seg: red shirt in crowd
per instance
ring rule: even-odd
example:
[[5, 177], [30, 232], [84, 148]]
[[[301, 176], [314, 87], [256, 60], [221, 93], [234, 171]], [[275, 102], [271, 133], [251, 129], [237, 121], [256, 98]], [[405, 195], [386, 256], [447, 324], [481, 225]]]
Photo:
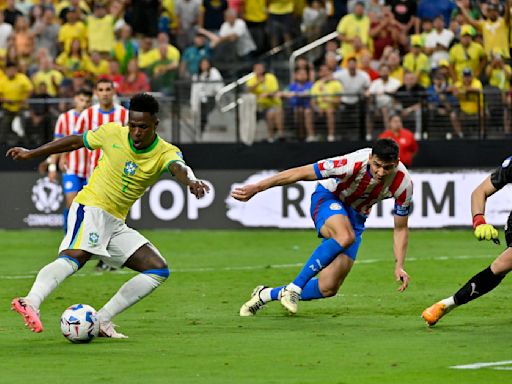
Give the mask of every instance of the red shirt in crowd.
[[398, 144], [399, 148], [399, 154], [401, 162], [408, 167], [412, 165], [413, 157], [417, 152], [418, 146], [413, 134], [409, 129], [402, 128], [398, 131], [398, 135], [389, 129], [380, 134], [378, 138], [390, 138], [394, 140]]

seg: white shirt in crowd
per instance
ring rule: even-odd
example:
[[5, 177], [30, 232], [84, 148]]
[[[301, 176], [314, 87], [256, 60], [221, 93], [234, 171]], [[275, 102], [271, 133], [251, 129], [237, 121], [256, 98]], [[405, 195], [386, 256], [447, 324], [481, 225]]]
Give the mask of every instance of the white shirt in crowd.
[[249, 32], [246, 24], [244, 20], [237, 18], [233, 24], [225, 22], [221, 25], [219, 32], [219, 36], [223, 37], [235, 34], [239, 37], [236, 43], [236, 47], [238, 56], [244, 56], [253, 51], [257, 48]]
[[215, 67], [211, 67], [209, 72], [198, 74], [194, 74], [192, 78], [191, 95], [190, 99], [192, 111], [199, 111], [201, 102], [206, 101], [207, 97], [211, 97], [216, 95], [217, 93], [224, 85], [222, 81], [223, 79], [221, 74]]
[[400, 81], [392, 77], [389, 77], [387, 82], [384, 82], [382, 78], [379, 78], [375, 80], [370, 84], [369, 93], [375, 96], [376, 104], [378, 108], [387, 107], [392, 106], [393, 98], [387, 94], [391, 93], [395, 93], [400, 86], [401, 85]]
[[363, 94], [369, 87], [371, 82], [368, 74], [364, 71], [357, 69], [354, 76], [351, 75], [348, 69], [342, 69], [335, 72], [333, 76], [337, 80], [342, 84], [343, 88], [343, 93], [349, 94], [346, 96], [342, 96], [342, 103], [347, 104], [354, 104], [358, 102], [359, 98], [356, 96], [351, 96], [349, 95]]
[[6, 49], [7, 47], [7, 40], [9, 36], [13, 33], [13, 28], [11, 24], [7, 23], [3, 22], [5, 23], [0, 24], [0, 48], [2, 49]]
[[449, 56], [448, 50], [453, 39], [454, 35], [452, 31], [444, 28], [440, 34], [435, 28], [427, 35], [425, 43], [425, 48], [430, 48], [435, 49], [439, 45], [443, 47], [443, 49], [438, 49], [433, 52], [431, 56], [431, 64], [433, 68], [437, 67], [440, 60], [448, 60]]

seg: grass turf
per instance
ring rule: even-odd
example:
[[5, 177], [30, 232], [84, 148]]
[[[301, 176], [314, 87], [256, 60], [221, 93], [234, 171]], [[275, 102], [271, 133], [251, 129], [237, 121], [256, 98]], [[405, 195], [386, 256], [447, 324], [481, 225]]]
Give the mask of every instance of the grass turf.
[[502, 248], [489, 243], [477, 243], [469, 231], [412, 231], [406, 269], [412, 277], [410, 288], [404, 293], [397, 293], [393, 275], [392, 236], [390, 231], [367, 230], [357, 263], [336, 298], [301, 303], [297, 316], [287, 316], [278, 303], [271, 303], [255, 317], [241, 319], [237, 312], [256, 284], [275, 285], [289, 283], [318, 242], [313, 231], [283, 231], [149, 231], [143, 232], [164, 254], [173, 271], [169, 280], [153, 294], [115, 319], [120, 331], [130, 336], [127, 340], [98, 339], [87, 345], [72, 345], [60, 335], [59, 318], [64, 308], [75, 303], [87, 303], [99, 309], [132, 273], [128, 272], [95, 274], [92, 263], [61, 285], [42, 306], [43, 334], [33, 334], [25, 329], [19, 316], [8, 311], [10, 298], [26, 294], [38, 269], [54, 259], [62, 234], [56, 231], [0, 231], [0, 383], [66, 383], [364, 383], [499, 383], [512, 381], [512, 370], [487, 368], [472, 370], [449, 369], [454, 365], [511, 360], [509, 281], [505, 281], [489, 295], [454, 311], [431, 330], [419, 319], [422, 308], [455, 292], [468, 278], [488, 265]]

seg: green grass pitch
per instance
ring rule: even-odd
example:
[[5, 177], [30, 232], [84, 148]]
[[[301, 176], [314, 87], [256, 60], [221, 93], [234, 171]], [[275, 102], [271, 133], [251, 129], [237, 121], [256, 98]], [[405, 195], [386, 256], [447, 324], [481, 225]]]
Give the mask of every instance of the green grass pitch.
[[455, 310], [432, 329], [428, 329], [420, 318], [422, 308], [451, 294], [470, 277], [488, 265], [503, 248], [488, 242], [478, 243], [469, 231], [411, 231], [407, 270], [411, 277], [411, 285], [405, 293], [399, 293], [393, 276], [392, 231], [366, 230], [356, 265], [336, 298], [301, 303], [297, 316], [287, 316], [278, 303], [271, 303], [255, 317], [241, 319], [237, 312], [256, 284], [277, 285], [289, 282], [318, 243], [313, 231], [147, 231], [143, 232], [164, 254], [172, 270], [170, 279], [150, 296], [117, 317], [115, 321], [130, 338], [126, 340], [98, 339], [87, 345], [73, 345], [60, 335], [59, 316], [68, 305], [87, 302], [98, 310], [132, 273], [128, 272], [95, 274], [92, 263], [62, 284], [42, 305], [43, 334], [33, 334], [24, 328], [20, 316], [9, 311], [10, 300], [27, 292], [37, 271], [54, 258], [62, 235], [57, 231], [0, 231], [0, 383], [274, 383], [416, 383], [427, 384], [512, 383], [512, 365], [500, 365], [477, 369], [454, 370], [451, 366], [512, 360], [512, 309], [509, 278], [487, 296]]

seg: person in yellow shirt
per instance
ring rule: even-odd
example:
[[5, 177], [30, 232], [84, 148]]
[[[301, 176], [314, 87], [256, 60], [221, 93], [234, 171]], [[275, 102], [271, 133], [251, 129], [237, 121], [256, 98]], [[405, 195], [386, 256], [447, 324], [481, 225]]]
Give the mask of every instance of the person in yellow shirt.
[[[462, 80], [457, 81], [452, 88], [452, 91], [459, 101], [460, 109], [462, 113], [461, 116], [461, 121], [466, 117], [472, 118], [482, 116], [483, 112], [483, 102], [482, 85], [480, 81], [474, 77], [472, 70], [469, 68], [465, 68], [462, 72]], [[480, 123], [482, 124], [482, 118]], [[482, 125], [480, 129], [483, 129]]]
[[241, 14], [257, 47], [258, 52], [262, 53], [266, 50], [267, 40], [267, 34], [266, 29], [267, 19], [266, 0], [245, 0], [243, 3], [243, 8]]
[[141, 37], [140, 42], [138, 56], [138, 65], [140, 69], [144, 71], [148, 71], [154, 60], [153, 49], [153, 39], [149, 37]]
[[89, 64], [90, 58], [81, 47], [81, 43], [77, 38], [71, 42], [70, 51], [64, 51], [57, 57], [55, 62], [58, 69], [67, 77], [72, 77], [75, 73], [87, 71]]
[[471, 69], [475, 77], [479, 77], [479, 76], [485, 67], [487, 60], [487, 56], [482, 46], [478, 43], [473, 41], [472, 37], [474, 34], [473, 28], [469, 25], [466, 24], [461, 27], [461, 32], [460, 43], [456, 44], [450, 49], [449, 54], [450, 71], [453, 81], [455, 82], [462, 79], [462, 72], [467, 66]]
[[423, 42], [421, 35], [413, 35], [411, 38], [411, 51], [404, 56], [403, 61], [403, 68], [407, 71], [415, 74], [418, 80], [418, 84], [419, 84], [425, 88], [429, 87], [431, 83], [429, 74], [430, 72], [430, 68], [428, 56], [422, 52]]
[[489, 58], [493, 48], [498, 48], [502, 50], [504, 59], [510, 58], [509, 49], [509, 40], [508, 42], [511, 16], [510, 18], [510, 8], [512, 5], [512, 0], [505, 0], [505, 12], [504, 17], [500, 17], [499, 12], [499, 5], [495, 3], [487, 2], [487, 18], [484, 20], [475, 20], [469, 16], [469, 11], [461, 0], [457, 0], [457, 4], [461, 10], [467, 22], [483, 34], [483, 47]]
[[39, 306], [58, 285], [85, 265], [91, 258], [96, 257], [111, 265], [119, 267], [124, 266], [139, 273], [129, 279], [119, 290], [98, 312], [101, 336], [118, 339], [128, 337], [116, 331], [112, 322], [112, 318], [150, 294], [170, 276], [166, 261], [155, 247], [140, 233], [126, 225], [125, 220], [130, 208], [160, 177], [162, 173], [168, 172], [197, 198], [203, 198], [210, 189], [204, 181], [198, 180], [190, 167], [185, 164], [180, 149], [160, 138], [156, 132], [159, 122], [157, 115], [160, 106], [153, 96], [145, 93], [135, 95], [130, 101], [128, 126], [124, 127], [117, 123], [107, 123], [94, 130], [87, 131], [82, 135], [70, 135], [31, 150], [15, 147], [8, 150], [7, 157], [17, 160], [26, 160], [74, 150], [85, 147], [89, 149], [103, 149], [103, 156], [100, 165], [96, 167], [87, 185], [76, 196], [70, 208], [67, 233], [61, 243], [58, 258], [40, 270], [30, 291], [25, 297], [19, 297], [12, 300], [12, 309], [19, 313], [27, 326], [35, 333], [43, 332], [43, 326], [39, 314]]
[[343, 57], [352, 52], [353, 52], [353, 38], [358, 35], [363, 45], [370, 47], [370, 36], [369, 32], [370, 28], [370, 21], [367, 15], [365, 15], [365, 2], [358, 0], [354, 6], [353, 12], [344, 16], [340, 21], [337, 27], [337, 31], [339, 34], [339, 38], [341, 41], [341, 53]]
[[90, 60], [87, 61], [85, 70], [93, 76], [93, 78], [97, 78], [102, 75], [105, 75], [109, 73], [109, 62], [102, 58], [101, 54], [97, 51], [91, 52]]
[[[0, 79], [0, 97], [4, 111], [3, 117], [0, 123], [0, 143], [5, 143], [7, 139], [11, 139], [11, 130], [15, 119], [20, 119], [20, 113], [22, 109], [26, 107], [26, 101], [30, 95], [33, 89], [30, 79], [24, 74], [19, 72], [16, 63], [7, 61], [5, 71], [5, 76]], [[16, 132], [18, 136], [22, 136], [24, 132]]]
[[292, 40], [292, 27], [294, 23], [293, 17], [294, 5], [294, 0], [268, 0], [267, 3], [269, 32], [272, 47], [278, 46], [282, 38], [286, 44]]
[[100, 2], [96, 2], [94, 6], [94, 13], [86, 18], [87, 27], [88, 49], [90, 52], [94, 51], [98, 51], [104, 56], [108, 55], [113, 49], [115, 40], [114, 35], [114, 28], [115, 20], [113, 16], [107, 13], [107, 10], [104, 4]]
[[51, 97], [57, 97], [58, 89], [63, 80], [63, 76], [61, 72], [53, 68], [51, 60], [47, 55], [40, 57], [38, 71], [32, 75], [32, 81], [34, 88], [38, 88], [41, 83], [45, 83], [47, 92]]
[[152, 40], [147, 38], [143, 38], [143, 45], [141, 45], [141, 50], [139, 53], [139, 68], [146, 70], [153, 65], [158, 61], [161, 60], [161, 47], [166, 45], [167, 49], [166, 59], [172, 62], [180, 62], [180, 58], [181, 56], [180, 52], [176, 47], [169, 43], [169, 38], [167, 34], [160, 32], [157, 37], [157, 47], [151, 49], [146, 52], [146, 48], [152, 46]]
[[400, 65], [400, 56], [397, 50], [392, 50], [387, 57], [387, 61], [386, 62], [389, 68], [389, 77], [393, 78], [399, 81], [401, 85], [404, 83], [404, 78], [405, 72], [403, 66]]
[[248, 91], [256, 96], [257, 100], [258, 113], [264, 115], [267, 125], [268, 135], [267, 142], [274, 142], [274, 132], [276, 129], [278, 136], [278, 140], [284, 140], [284, 130], [282, 108], [282, 102], [279, 93], [279, 84], [275, 75], [267, 72], [263, 63], [257, 63], [253, 65], [253, 76], [247, 81], [246, 85]]
[[504, 131], [507, 135], [511, 133], [511, 127], [510, 114], [511, 102], [508, 96], [510, 89], [510, 82], [512, 75], [512, 69], [510, 65], [504, 63], [502, 52], [501, 48], [495, 47], [491, 52], [491, 61], [486, 69], [487, 78], [489, 79], [489, 85], [498, 89], [501, 91], [501, 101], [504, 107], [503, 110], [503, 119]]
[[62, 50], [70, 52], [69, 51], [71, 48], [71, 44], [73, 40], [78, 39], [83, 49], [87, 49], [87, 28], [83, 22], [78, 20], [78, 14], [75, 8], [69, 8], [69, 9], [66, 15], [67, 22], [62, 25], [60, 29], [58, 37], [58, 41], [61, 46]]
[[314, 111], [319, 115], [325, 117], [327, 128], [327, 142], [335, 142], [336, 113], [341, 103], [341, 92], [343, 91], [343, 87], [340, 82], [333, 78], [333, 73], [326, 64], [319, 67], [319, 78], [313, 85], [311, 92], [311, 104]]

